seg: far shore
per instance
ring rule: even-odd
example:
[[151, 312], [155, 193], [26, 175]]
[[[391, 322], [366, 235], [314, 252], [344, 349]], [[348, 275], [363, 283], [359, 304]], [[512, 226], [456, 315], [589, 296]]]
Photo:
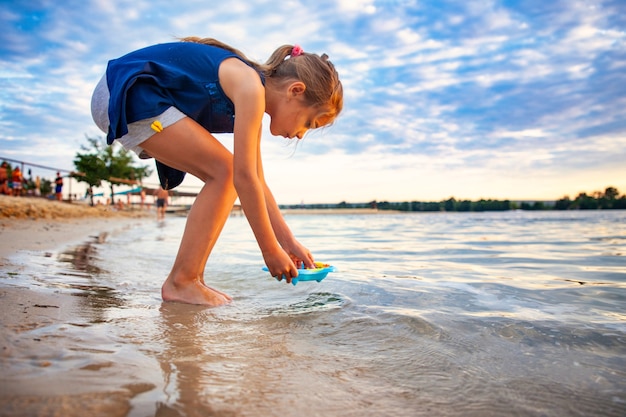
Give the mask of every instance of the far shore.
[[350, 215], [357, 214], [378, 214], [383, 213], [388, 214], [393, 213], [397, 213], [397, 211], [391, 210], [380, 210], [373, 208], [346, 208], [344, 209], [340, 208], [318, 209], [310, 209], [305, 208], [301, 209], [281, 209], [281, 213], [284, 215], [314, 215], [322, 214], [320, 215], [329, 214], [327, 215], [346, 214]]

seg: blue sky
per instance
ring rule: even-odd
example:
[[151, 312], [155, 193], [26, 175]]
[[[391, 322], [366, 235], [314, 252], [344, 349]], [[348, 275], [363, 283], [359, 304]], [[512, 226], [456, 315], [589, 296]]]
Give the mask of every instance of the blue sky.
[[[189, 35], [215, 37], [240, 49], [252, 58], [263, 62], [278, 45], [298, 43], [307, 51], [328, 54], [340, 73], [345, 92], [344, 112], [332, 127], [311, 133], [296, 146], [265, 131], [263, 150], [267, 178], [280, 203], [298, 203], [388, 201], [435, 201], [447, 198], [551, 199], [614, 187], [626, 194], [626, 4], [623, 0], [607, 1], [372, 0], [310, 1], [232, 0], [228, 2], [140, 0], [35, 0], [13, 1], [0, 0], [0, 133], [0, 156], [68, 169], [85, 136], [103, 136], [91, 119], [89, 102], [93, 88], [105, 70], [107, 61], [137, 48]], [[192, 188], [200, 183], [191, 177], [183, 185]], [[232, 138], [224, 134], [219, 138], [230, 148]]]

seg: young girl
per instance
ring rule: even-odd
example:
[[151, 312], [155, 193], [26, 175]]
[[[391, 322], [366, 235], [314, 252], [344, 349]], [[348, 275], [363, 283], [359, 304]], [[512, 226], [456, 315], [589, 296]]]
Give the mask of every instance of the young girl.
[[[343, 92], [336, 70], [325, 54], [321, 56], [303, 52], [299, 46], [286, 45], [278, 48], [264, 65], [250, 61], [241, 52], [216, 40], [191, 37], [179, 42], [150, 46], [109, 62], [105, 75], [96, 88], [92, 100], [92, 114], [97, 125], [106, 133], [109, 145], [116, 140], [143, 157], [155, 157], [160, 181], [165, 190], [179, 185], [187, 171], [205, 182], [190, 211], [178, 253], [171, 271], [162, 287], [163, 300], [216, 306], [231, 302], [231, 297], [206, 285], [203, 276], [206, 262], [238, 196], [271, 275], [288, 283], [298, 275], [297, 266], [314, 267], [314, 259], [310, 252], [296, 240], [283, 218], [264, 177], [260, 152], [261, 126], [264, 112], [271, 117], [270, 130], [273, 135], [301, 139], [308, 130], [331, 124], [342, 110]], [[234, 132], [234, 153], [230, 153], [212, 134]]]

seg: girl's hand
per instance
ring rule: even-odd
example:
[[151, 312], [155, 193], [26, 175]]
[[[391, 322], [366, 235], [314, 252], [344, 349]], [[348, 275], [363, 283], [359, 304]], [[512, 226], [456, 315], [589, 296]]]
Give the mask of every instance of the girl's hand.
[[276, 251], [262, 256], [271, 275], [275, 278], [280, 281], [284, 278], [287, 283], [291, 283], [292, 279], [298, 276], [298, 272], [296, 266], [288, 254], [284, 250], [280, 249]]
[[296, 240], [294, 239], [292, 243], [286, 250], [292, 260], [295, 264], [297, 268], [301, 268], [305, 267], [311, 269], [315, 268], [314, 260], [313, 256], [310, 251]]

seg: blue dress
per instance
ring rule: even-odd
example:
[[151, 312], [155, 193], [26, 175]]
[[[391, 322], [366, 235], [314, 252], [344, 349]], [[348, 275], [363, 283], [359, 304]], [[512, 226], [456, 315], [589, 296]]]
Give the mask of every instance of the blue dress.
[[[119, 58], [109, 61], [106, 72], [107, 84], [110, 94], [108, 114], [110, 124], [107, 139], [108, 144], [128, 133], [127, 124], [141, 120], [158, 116], [170, 107], [175, 107], [212, 133], [233, 133], [235, 111], [233, 103], [224, 93], [219, 83], [218, 72], [220, 64], [226, 59], [233, 57], [241, 59], [238, 55], [218, 47], [189, 42], [176, 42], [150, 46], [130, 53]], [[162, 186], [167, 189], [173, 188], [182, 182], [184, 173], [156, 161]], [[260, 80], [264, 82], [263, 77], [259, 74]]]

